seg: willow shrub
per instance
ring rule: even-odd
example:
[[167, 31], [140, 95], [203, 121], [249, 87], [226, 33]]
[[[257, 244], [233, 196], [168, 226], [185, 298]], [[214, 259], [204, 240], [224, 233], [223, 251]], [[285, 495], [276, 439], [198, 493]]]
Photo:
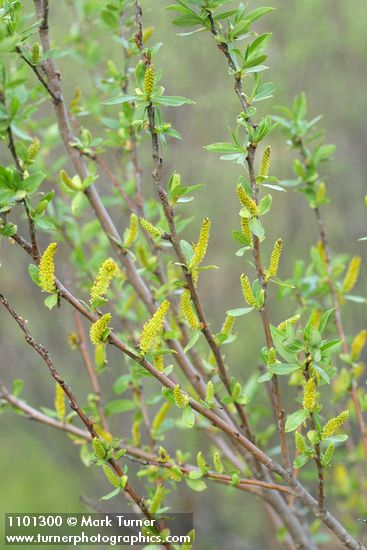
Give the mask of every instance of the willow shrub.
[[[112, 487], [104, 499], [118, 498], [120, 492], [147, 516], [167, 510], [170, 493], [184, 485], [193, 491], [209, 491], [213, 483], [251, 494], [271, 510], [272, 527], [283, 544], [290, 548], [316, 548], [328, 539], [349, 548], [364, 548], [356, 539], [358, 525], [349, 515], [367, 512], [362, 498], [367, 450], [364, 391], [360, 384], [363, 368], [360, 357], [367, 333], [345, 334], [342, 311], [348, 302], [366, 302], [352, 293], [360, 270], [360, 258], [331, 252], [321, 212], [329, 202], [323, 172], [334, 151], [317, 128], [319, 117], [308, 120], [306, 97], [301, 93], [290, 108], [281, 108], [276, 117], [266, 113], [266, 100], [273, 96], [273, 84], [264, 79], [270, 33], [257, 34], [257, 21], [273, 11], [271, 7], [253, 9], [225, 0], [179, 0], [167, 8], [174, 13], [173, 22], [191, 42], [201, 30], [208, 35], [207, 56], [217, 48], [223, 53], [223, 76], [229, 70], [239, 104], [238, 117], [228, 121], [234, 131], [223, 130], [223, 142], [206, 145], [207, 153], [236, 164], [239, 176], [231, 185], [238, 198], [238, 226], [232, 234], [239, 247], [236, 254], [244, 269], [240, 281], [244, 301], [223, 314], [223, 326], [215, 328], [207, 319], [199, 288], [210, 283], [211, 267], [205, 261], [213, 220], [202, 219], [195, 243], [184, 239], [190, 219], [185, 216], [186, 206], [201, 186], [180, 180], [180, 167], [166, 180], [161, 173], [168, 142], [181, 136], [167, 119], [167, 108], [193, 103], [185, 97], [167, 95], [159, 62], [159, 29], [146, 28], [138, 0], [79, 1], [80, 20], [63, 51], [54, 44], [48, 18], [54, 6], [46, 0], [34, 0], [34, 13], [20, 0], [3, 0], [0, 13], [1, 51], [0, 133], [9, 164], [0, 167], [1, 236], [21, 247], [30, 260], [29, 273], [40, 301], [48, 308], [71, 307], [75, 312], [75, 330], [70, 334], [69, 345], [82, 356], [91, 385], [79, 402], [46, 348], [33, 339], [30, 328], [3, 294], [0, 300], [55, 379], [55, 410], [37, 410], [23, 400], [21, 381], [14, 382], [12, 391], [1, 385], [2, 410], [9, 408], [63, 431], [80, 449], [82, 462], [99, 468]], [[308, 202], [319, 236], [308, 257], [290, 266], [282, 255], [282, 241], [266, 227], [266, 215], [272, 207], [272, 194], [298, 190]], [[246, 376], [236, 377], [226, 360], [225, 348], [236, 339], [236, 319], [246, 314], [250, 320], [259, 314], [263, 327], [263, 346], [252, 360], [258, 393], [246, 390]], [[93, 74], [95, 85], [92, 89], [76, 81], [74, 96], [66, 102], [57, 60], [65, 54], [83, 61]], [[272, 171], [268, 135], [276, 130], [280, 145], [283, 131], [294, 154], [293, 179], [279, 181]], [[167, 435], [177, 428], [198, 431], [210, 442], [211, 456], [182, 442], [179, 449], [164, 446]], [[108, 393], [99, 389], [107, 367], [113, 373], [116, 359], [109, 360], [111, 346], [121, 354], [126, 372]], [[278, 284], [278, 296], [288, 303], [289, 317], [275, 322], [268, 313], [269, 288]], [[119, 56], [93, 64], [93, 53], [101, 40], [119, 44]], [[145, 198], [150, 179], [142, 170], [138, 152], [151, 150], [155, 201]], [[123, 439], [109, 427], [112, 414], [131, 420], [131, 435]], [[265, 429], [257, 408], [257, 399], [269, 398], [274, 415], [267, 418]], [[110, 214], [112, 208], [130, 217], [121, 233]], [[68, 280], [77, 291], [74, 296], [61, 279], [61, 257], [67, 258]], [[261, 253], [265, 237], [274, 242], [270, 258]], [[128, 472], [131, 459], [139, 465], [139, 482]], [[282, 281], [277, 274], [280, 261], [292, 275]], [[282, 395], [286, 383], [293, 398], [285, 404]], [[342, 510], [340, 521], [326, 508], [326, 502], [335, 510]], [[116, 171], [110, 160], [112, 152], [118, 156]]]

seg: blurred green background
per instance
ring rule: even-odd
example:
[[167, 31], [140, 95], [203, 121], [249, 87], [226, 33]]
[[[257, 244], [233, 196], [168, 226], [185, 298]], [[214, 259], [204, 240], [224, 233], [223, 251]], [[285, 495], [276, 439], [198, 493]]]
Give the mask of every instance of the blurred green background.
[[[330, 0], [272, 0], [276, 10], [255, 26], [259, 31], [273, 31], [269, 54], [267, 79], [275, 82], [275, 98], [261, 106], [265, 113], [278, 104], [289, 104], [302, 89], [308, 94], [310, 118], [323, 112], [322, 126], [327, 130], [328, 141], [337, 145], [335, 160], [327, 169], [327, 185], [332, 204], [323, 210], [332, 250], [365, 256], [366, 243], [356, 240], [366, 234], [367, 217], [364, 205], [367, 138], [365, 119], [366, 105], [366, 30], [367, 6], [365, 0], [340, 1]], [[186, 184], [207, 183], [185, 211], [196, 215], [195, 232], [205, 215], [213, 219], [213, 229], [208, 261], [221, 267], [206, 274], [200, 288], [208, 315], [215, 330], [221, 325], [225, 310], [240, 305], [239, 275], [244, 269], [244, 260], [235, 256], [236, 245], [230, 233], [238, 224], [238, 206], [233, 189], [240, 169], [203, 150], [205, 144], [227, 140], [229, 125], [234, 126], [239, 108], [224, 59], [210, 36], [200, 33], [187, 38], [176, 36], [180, 30], [171, 25], [172, 13], [165, 10], [170, 0], [142, 0], [146, 26], [155, 26], [155, 39], [164, 42], [157, 61], [163, 72], [162, 82], [169, 94], [184, 95], [196, 101], [195, 105], [169, 111], [168, 118], [183, 136], [183, 141], [170, 140], [164, 164], [165, 177], [177, 169]], [[77, 448], [62, 434], [9, 413], [0, 416], [0, 446], [1, 512], [65, 512], [86, 510], [79, 497], [85, 495], [96, 500], [107, 492], [105, 481], [95, 468], [86, 469], [79, 460]], [[171, 502], [174, 510], [193, 511], [202, 538], [198, 547], [220, 549], [229, 544], [233, 550], [253, 550], [276, 547], [260, 505], [251, 496], [211, 486], [204, 494], [184, 491]], [[29, 323], [34, 336], [50, 349], [58, 367], [78, 394], [83, 397], [88, 383], [79, 359], [68, 349], [67, 336], [73, 323], [69, 307], [50, 312], [41, 305], [39, 290], [31, 282], [27, 273], [28, 259], [19, 249], [3, 240], [0, 250], [0, 288]], [[286, 278], [291, 272], [294, 260], [308, 255], [316, 236], [314, 220], [302, 195], [292, 192], [274, 194], [273, 209], [266, 219], [269, 237], [264, 244], [264, 254], [268, 253], [275, 238], [283, 237], [285, 250], [279, 275]], [[25, 378], [27, 400], [36, 406], [52, 406], [54, 385], [35, 353], [30, 351], [10, 318], [0, 309], [1, 378], [9, 387], [13, 378]], [[240, 318], [236, 327], [239, 337], [227, 352], [228, 362], [243, 381], [256, 369], [259, 348], [264, 342], [259, 322], [254, 316]], [[78, 3], [51, 1], [51, 30], [58, 45], [63, 46]], [[71, 99], [76, 84], [84, 88], [93, 84], [83, 67], [68, 58], [59, 60], [67, 99]], [[272, 173], [282, 179], [290, 178], [290, 154], [280, 132], [270, 135], [273, 154]], [[354, 334], [365, 326], [365, 306], [346, 306], [347, 333]], [[275, 323], [294, 312], [294, 302], [277, 302], [274, 290], [271, 301], [271, 317]], [[151, 196], [149, 147], [146, 141], [141, 147], [145, 151], [144, 190]], [[107, 388], [124, 368], [117, 360], [112, 361], [104, 383]], [[364, 263], [357, 293], [366, 294], [366, 269]], [[190, 449], [181, 432], [179, 436], [182, 451]], [[1, 161], [9, 162], [8, 154], [2, 144]], [[121, 433], [128, 436], [128, 426], [121, 425]], [[250, 1], [250, 8], [261, 6], [260, 2]], [[124, 228], [124, 219], [117, 219], [118, 227]], [[118, 64], [118, 55], [114, 49], [114, 60]], [[109, 38], [100, 36], [103, 45]]]

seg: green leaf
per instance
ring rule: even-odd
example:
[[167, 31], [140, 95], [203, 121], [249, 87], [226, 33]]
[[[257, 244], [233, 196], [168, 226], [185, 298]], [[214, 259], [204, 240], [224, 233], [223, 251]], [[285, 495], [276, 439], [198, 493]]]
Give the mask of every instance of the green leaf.
[[157, 97], [151, 100], [153, 104], [158, 104], [168, 106], [181, 106], [185, 104], [192, 104], [196, 103], [192, 100], [181, 96], [160, 96], [162, 97]]
[[260, 383], [266, 382], [270, 380], [272, 380], [271, 379], [273, 375], [269, 370], [268, 372], [266, 372], [257, 379], [257, 382]]
[[219, 143], [214, 143], [210, 145], [204, 146], [204, 150], [205, 149], [211, 152], [214, 152], [222, 154], [235, 153], [241, 153], [244, 151], [243, 150], [234, 144], [230, 143], [222, 142], [217, 142]]
[[30, 264], [28, 267], [28, 271], [31, 278], [34, 283], [38, 286], [40, 286], [39, 270], [38, 266], [34, 265], [35, 264]]
[[294, 468], [298, 469], [305, 465], [308, 462], [309, 458], [307, 455], [302, 454], [295, 458], [294, 462], [293, 463]]
[[201, 332], [200, 331], [196, 331], [191, 337], [184, 349], [184, 353], [186, 353], [195, 345], [199, 338], [201, 334]]
[[227, 310], [227, 315], [229, 315], [233, 317], [237, 317], [245, 315], [249, 313], [254, 310], [254, 307], [248, 307], [244, 308], [236, 308], [231, 310]]
[[287, 432], [291, 432], [295, 430], [307, 419], [309, 415], [309, 411], [302, 409], [300, 409], [292, 414], [287, 416], [285, 428], [286, 433]]
[[195, 422], [195, 416], [194, 412], [191, 408], [190, 406], [186, 406], [182, 414], [182, 419], [186, 427], [191, 428], [194, 426]]
[[186, 478], [185, 480], [187, 485], [193, 490], [199, 492], [200, 492], [204, 491], [207, 487], [206, 483], [201, 479], [194, 480], [189, 478]]
[[252, 233], [261, 239], [265, 235], [265, 231], [263, 226], [259, 219], [253, 217], [250, 221], [249, 225]]
[[118, 487], [106, 495], [100, 498], [101, 501], [106, 501], [111, 499], [116, 496], [121, 492], [121, 488], [119, 487]]
[[299, 365], [295, 364], [284, 364], [278, 363], [280, 364], [274, 364], [270, 366], [269, 365], [269, 369], [273, 374], [280, 375], [286, 375], [291, 373], [299, 369]]
[[138, 98], [138, 96], [126, 95], [121, 96], [113, 97], [102, 102], [102, 105], [114, 105], [128, 102], [132, 101], [136, 101]]
[[105, 410], [107, 416], [114, 414], [122, 413], [125, 412], [133, 410], [136, 408], [136, 404], [132, 401], [130, 400], [122, 399], [120, 400], [114, 400], [107, 403]]
[[47, 308], [51, 310], [58, 302], [58, 295], [56, 291], [55, 293], [53, 293], [44, 300], [44, 304]]

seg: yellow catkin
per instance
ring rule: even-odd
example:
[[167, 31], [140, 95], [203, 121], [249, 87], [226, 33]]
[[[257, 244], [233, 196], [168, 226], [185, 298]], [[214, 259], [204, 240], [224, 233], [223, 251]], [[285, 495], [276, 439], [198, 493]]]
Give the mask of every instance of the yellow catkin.
[[52, 293], [56, 290], [55, 281], [55, 275], [54, 256], [56, 252], [57, 248], [57, 243], [50, 243], [41, 258], [39, 266], [39, 276], [41, 289], [46, 292]]
[[134, 421], [132, 425], [132, 440], [133, 446], [137, 447], [139, 446], [141, 442], [140, 423], [139, 421]]
[[277, 275], [279, 264], [282, 248], [282, 241], [283, 240], [279, 239], [275, 242], [271, 255], [269, 268], [267, 272], [267, 278], [274, 277]]
[[128, 248], [132, 246], [132, 245], [135, 241], [138, 235], [138, 218], [136, 214], [132, 213], [130, 217], [130, 223], [129, 227], [125, 230], [124, 235], [124, 242], [123, 244], [125, 248]]
[[152, 424], [152, 429], [155, 431], [159, 429], [163, 423], [172, 405], [168, 402], [165, 402], [161, 407], [154, 418]]
[[149, 222], [149, 221], [144, 218], [140, 218], [140, 223], [144, 230], [151, 235], [156, 238], [162, 236], [163, 232], [161, 229], [155, 226]]
[[39, 61], [40, 57], [40, 52], [41, 50], [40, 45], [37, 41], [33, 46], [32, 49], [32, 63], [35, 65], [37, 65]]
[[73, 351], [79, 348], [80, 343], [79, 338], [76, 332], [70, 332], [67, 338], [69, 346]]
[[267, 177], [269, 172], [270, 163], [271, 157], [271, 147], [267, 146], [264, 151], [259, 171], [259, 176], [262, 177]]
[[272, 346], [268, 351], [267, 363], [269, 366], [274, 364], [277, 362], [276, 353], [275, 349]]
[[206, 387], [206, 392], [205, 401], [208, 403], [212, 402], [214, 399], [214, 388], [213, 384], [211, 380], [209, 380]]
[[306, 443], [304, 438], [300, 432], [296, 430], [295, 435], [295, 445], [297, 450], [299, 454], [303, 454], [307, 449]]
[[27, 161], [30, 162], [34, 161], [40, 149], [40, 141], [37, 137], [35, 138], [34, 138], [32, 142], [28, 148], [27, 153]]
[[304, 387], [303, 400], [303, 408], [307, 410], [311, 411], [314, 409], [316, 402], [315, 400], [316, 396], [316, 383], [314, 379], [315, 378], [310, 378], [306, 383]]
[[191, 303], [191, 295], [189, 290], [185, 289], [182, 294], [181, 298], [180, 309], [183, 315], [188, 323], [192, 329], [196, 330], [201, 327]]
[[316, 193], [316, 201], [319, 202], [320, 202], [325, 199], [326, 193], [326, 186], [325, 182], [320, 182], [317, 188]]
[[330, 444], [326, 450], [323, 457], [323, 464], [328, 465], [331, 461], [334, 453], [335, 447], [334, 443], [330, 443]]
[[89, 334], [91, 343], [96, 346], [104, 341], [103, 336], [111, 320], [111, 314], [107, 313], [91, 325]]
[[110, 484], [115, 487], [120, 487], [120, 482], [119, 478], [117, 478], [114, 472], [105, 464], [104, 466], [103, 464], [103, 470], [106, 477]]
[[242, 232], [247, 241], [249, 241], [249, 243], [252, 243], [252, 234], [250, 228], [249, 221], [247, 218], [241, 217], [241, 226]]
[[221, 474], [224, 470], [224, 467], [222, 463], [220, 455], [218, 452], [214, 452], [213, 457], [213, 462], [216, 472]]
[[189, 397], [183, 393], [181, 389], [179, 384], [177, 384], [174, 389], [173, 392], [175, 403], [179, 408], [184, 408], [188, 405], [189, 399]]
[[[157, 354], [159, 355], [154, 355], [153, 359], [153, 363], [156, 369], [160, 371], [163, 371], [164, 369], [164, 358], [163, 354]], [[155, 345], [154, 350], [155, 352], [159, 352], [162, 348], [162, 344], [163, 343], [159, 342]]]
[[311, 377], [315, 379], [316, 384], [319, 384], [321, 377], [319, 373], [314, 367], [312, 364], [309, 367], [309, 373]]
[[278, 330], [284, 330], [287, 326], [296, 324], [300, 319], [300, 315], [298, 314], [295, 315], [287, 319], [282, 322], [277, 326]]
[[62, 387], [57, 383], [55, 389], [55, 398], [54, 400], [55, 410], [57, 414], [59, 419], [64, 422], [66, 410], [65, 401], [65, 394]]
[[155, 514], [160, 508], [162, 504], [164, 497], [165, 493], [165, 489], [163, 485], [159, 484], [156, 489], [150, 505], [150, 513]]
[[353, 340], [351, 346], [351, 356], [353, 360], [354, 360], [358, 359], [363, 348], [365, 344], [367, 336], [367, 330], [361, 330], [358, 334]]
[[252, 198], [248, 196], [245, 190], [241, 184], [238, 184], [236, 188], [236, 192], [239, 200], [243, 206], [245, 206], [250, 213], [250, 214], [255, 215], [257, 211], [257, 207], [256, 203]]
[[106, 293], [113, 278], [119, 273], [119, 269], [116, 263], [113, 259], [109, 258], [104, 261], [99, 269], [97, 276], [90, 291], [90, 301], [92, 302], [97, 299], [103, 297]]
[[150, 267], [149, 260], [146, 249], [143, 245], [136, 245], [136, 246], [135, 250], [138, 257], [140, 263], [145, 269], [149, 269]]
[[241, 274], [241, 286], [243, 295], [248, 305], [252, 307], [256, 307], [256, 302], [251, 286], [248, 275]]
[[107, 454], [107, 452], [105, 446], [102, 441], [95, 437], [92, 441], [92, 445], [94, 452], [95, 456], [99, 459], [104, 460]]
[[148, 65], [145, 72], [144, 79], [144, 91], [146, 95], [150, 96], [153, 91], [154, 87], [155, 77], [154, 71], [152, 65]]
[[74, 95], [70, 103], [70, 110], [72, 115], [76, 115], [82, 110], [80, 106], [81, 99], [82, 95], [82, 91], [80, 87], [79, 86], [75, 88], [75, 90]]
[[199, 266], [205, 257], [208, 245], [210, 232], [211, 222], [208, 218], [204, 218], [200, 228], [199, 237], [197, 242], [194, 248], [194, 254], [190, 264], [190, 268], [195, 268]]
[[153, 34], [155, 29], [155, 27], [151, 26], [143, 30], [143, 36], [142, 34], [143, 43], [145, 44]]
[[326, 262], [326, 253], [325, 248], [321, 240], [320, 239], [317, 243], [316, 248], [320, 256], [324, 263]]
[[231, 332], [234, 325], [235, 319], [236, 318], [231, 315], [227, 315], [221, 329], [221, 333], [223, 333], [229, 335]]
[[174, 172], [172, 176], [171, 183], [171, 192], [176, 188], [180, 186], [181, 184], [181, 175], [176, 172]]
[[73, 191], [81, 191], [82, 189], [82, 185], [80, 181], [79, 182], [77, 178], [72, 179], [64, 169], [61, 169], [59, 173], [60, 178], [66, 187]]
[[321, 311], [319, 310], [313, 310], [311, 314], [311, 321], [310, 321], [313, 327], [318, 328], [320, 324], [321, 316]]
[[350, 292], [354, 287], [358, 279], [360, 267], [361, 260], [361, 256], [354, 256], [351, 260], [348, 267], [347, 272], [343, 281], [342, 288], [343, 292], [346, 293]]
[[153, 344], [155, 339], [163, 328], [164, 319], [168, 311], [170, 306], [170, 302], [166, 299], [159, 307], [150, 320], [146, 322], [143, 328], [140, 339], [140, 346], [141, 354], [144, 355], [150, 350]]
[[324, 439], [333, 435], [336, 430], [348, 419], [349, 415], [349, 410], [345, 410], [336, 417], [330, 419], [324, 427], [321, 434], [321, 438]]

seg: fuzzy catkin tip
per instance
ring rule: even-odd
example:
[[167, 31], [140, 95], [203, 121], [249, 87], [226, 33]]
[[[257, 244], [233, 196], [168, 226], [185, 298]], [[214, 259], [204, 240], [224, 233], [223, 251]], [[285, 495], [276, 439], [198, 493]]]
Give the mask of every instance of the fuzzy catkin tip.
[[163, 423], [172, 405], [168, 402], [165, 402], [161, 407], [154, 418], [152, 423], [152, 427], [153, 431], [155, 431], [159, 429]]
[[248, 244], [252, 244], [252, 235], [249, 223], [249, 221], [247, 218], [241, 217], [241, 225], [242, 233], [247, 241], [250, 243]]
[[56, 252], [57, 248], [57, 243], [50, 243], [41, 258], [39, 265], [39, 276], [41, 289], [46, 292], [52, 293], [56, 290], [55, 281], [55, 275], [54, 256]]
[[200, 265], [204, 258], [205, 257], [208, 245], [210, 233], [211, 222], [208, 218], [204, 218], [200, 229], [199, 236], [198, 240], [194, 248], [194, 254], [190, 264], [190, 269], [196, 268]]
[[177, 384], [174, 389], [173, 392], [175, 403], [179, 408], [184, 408], [188, 405], [189, 401], [189, 397], [183, 393], [181, 389], [179, 384]]
[[353, 360], [357, 360], [358, 359], [367, 339], [367, 330], [364, 329], [359, 332], [357, 336], [353, 339], [351, 346], [351, 356]]
[[144, 230], [155, 238], [162, 237], [163, 231], [159, 228], [150, 223], [149, 221], [144, 218], [140, 218], [140, 223]]
[[316, 383], [314, 378], [309, 378], [304, 387], [303, 400], [303, 408], [311, 412], [314, 408], [316, 403]]
[[107, 329], [112, 317], [110, 313], [107, 313], [100, 318], [91, 325], [89, 334], [91, 343], [96, 346], [104, 341], [104, 334]]
[[120, 487], [120, 482], [119, 478], [117, 478], [114, 472], [105, 464], [103, 466], [103, 470], [106, 477], [110, 484], [114, 487]]
[[166, 299], [159, 307], [150, 320], [146, 322], [143, 328], [140, 339], [140, 346], [141, 354], [144, 355], [152, 348], [155, 339], [159, 334], [162, 330], [165, 317], [170, 307], [170, 302]]
[[109, 258], [104, 261], [99, 270], [90, 292], [90, 301], [92, 302], [97, 299], [103, 297], [106, 293], [113, 278], [119, 273], [119, 269], [116, 263], [113, 259]]
[[257, 207], [256, 203], [252, 198], [248, 196], [244, 188], [241, 184], [238, 184], [236, 188], [236, 192], [239, 200], [243, 206], [245, 206], [251, 215], [256, 215], [257, 211]]
[[300, 432], [296, 430], [295, 435], [295, 445], [297, 450], [299, 454], [303, 454], [307, 449], [306, 443], [304, 438]]
[[150, 513], [155, 514], [160, 508], [162, 504], [164, 497], [165, 493], [165, 489], [163, 485], [159, 484], [156, 489], [155, 493], [152, 499], [150, 507]]
[[271, 147], [267, 146], [264, 151], [259, 171], [259, 176], [262, 177], [267, 177], [269, 172], [271, 156]]
[[102, 460], [106, 458], [107, 452], [104, 444], [100, 439], [96, 438], [95, 437], [92, 441], [92, 445], [94, 453], [97, 458]]
[[136, 214], [132, 213], [130, 217], [130, 223], [129, 227], [125, 230], [124, 235], [124, 241], [123, 246], [126, 248], [130, 248], [135, 241], [138, 235], [138, 218]]
[[282, 248], [282, 241], [283, 240], [279, 239], [275, 242], [271, 255], [269, 268], [267, 274], [267, 278], [275, 277], [277, 275]]
[[213, 382], [210, 380], [209, 380], [206, 387], [206, 392], [205, 401], [208, 403], [212, 402], [214, 398], [214, 389]]
[[66, 410], [65, 401], [65, 394], [63, 389], [57, 382], [55, 389], [55, 401], [54, 399], [55, 410], [59, 419], [64, 422]]
[[27, 161], [30, 162], [34, 161], [40, 149], [40, 141], [36, 136], [28, 148], [27, 153]]
[[144, 85], [144, 91], [146, 95], [150, 96], [153, 91], [154, 87], [155, 79], [155, 74], [152, 65], [148, 65], [145, 72], [144, 78], [144, 82], [143, 87]]
[[228, 335], [230, 334], [234, 325], [235, 319], [235, 317], [231, 315], [227, 315], [221, 329], [221, 333]]
[[357, 282], [359, 274], [361, 261], [361, 256], [354, 256], [351, 260], [348, 267], [347, 272], [343, 281], [342, 287], [343, 293], [347, 293], [351, 291], [354, 287]]
[[321, 438], [324, 439], [333, 435], [336, 430], [348, 419], [349, 415], [349, 410], [345, 410], [336, 417], [330, 419], [324, 427], [321, 434]]
[[300, 315], [298, 314], [295, 315], [287, 319], [282, 322], [277, 326], [278, 330], [282, 331], [283, 330], [288, 326], [296, 324], [300, 319]]
[[196, 330], [200, 328], [200, 324], [191, 303], [191, 294], [189, 290], [185, 289], [182, 294], [180, 306], [181, 311], [186, 320], [192, 329]]
[[256, 307], [256, 302], [252, 289], [249, 278], [247, 275], [242, 274], [241, 277], [241, 285], [242, 291], [244, 298], [248, 305], [252, 307]]

